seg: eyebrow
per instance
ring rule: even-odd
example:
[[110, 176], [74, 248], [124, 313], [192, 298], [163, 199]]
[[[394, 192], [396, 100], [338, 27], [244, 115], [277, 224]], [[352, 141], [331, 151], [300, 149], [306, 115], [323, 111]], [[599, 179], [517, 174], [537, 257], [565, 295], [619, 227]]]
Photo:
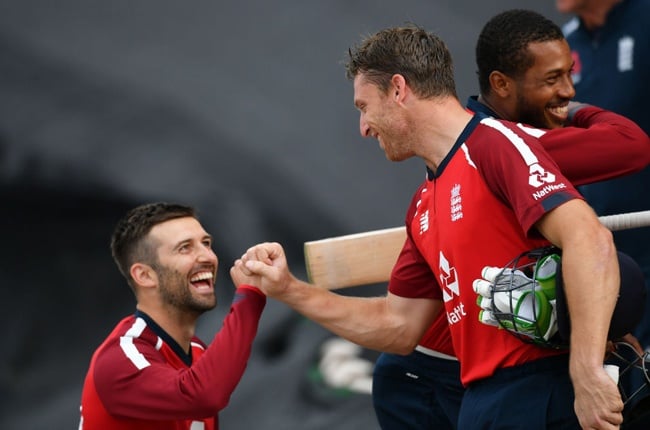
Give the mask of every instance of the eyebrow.
[[[181, 240], [174, 245], [172, 249], [177, 249], [181, 246], [185, 244], [189, 243], [193, 241], [193, 238], [187, 238]], [[206, 235], [202, 236], [200, 240], [201, 242], [207, 239], [211, 240], [212, 241], [213, 237], [209, 234], [204, 234]]]

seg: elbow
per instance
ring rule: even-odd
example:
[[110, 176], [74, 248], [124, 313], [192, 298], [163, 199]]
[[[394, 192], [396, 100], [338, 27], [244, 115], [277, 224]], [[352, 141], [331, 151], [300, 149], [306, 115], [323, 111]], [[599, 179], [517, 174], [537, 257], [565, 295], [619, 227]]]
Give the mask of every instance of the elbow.
[[400, 355], [408, 355], [412, 353], [415, 349], [417, 345], [417, 342], [412, 343], [406, 344], [401, 346], [392, 353], [394, 353]]
[[414, 336], [404, 335], [394, 339], [394, 340], [389, 347], [387, 352], [388, 352], [400, 355], [407, 355], [412, 353], [415, 349], [419, 342], [420, 337]]
[[228, 405], [231, 396], [227, 396], [218, 394], [217, 395], [209, 396], [207, 395], [195, 400], [194, 406], [198, 417], [205, 418], [212, 417], [216, 415]]

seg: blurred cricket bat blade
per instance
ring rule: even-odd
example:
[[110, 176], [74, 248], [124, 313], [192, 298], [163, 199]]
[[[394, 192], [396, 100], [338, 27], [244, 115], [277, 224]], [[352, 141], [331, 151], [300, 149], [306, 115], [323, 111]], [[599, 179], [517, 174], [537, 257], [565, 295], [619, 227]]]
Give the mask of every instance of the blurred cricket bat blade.
[[[396, 227], [305, 242], [304, 247], [305, 260], [308, 277], [311, 283], [330, 289], [334, 289], [378, 283], [387, 282], [390, 278], [391, 271], [404, 244], [406, 237], [405, 227]], [[604, 226], [613, 231], [617, 231], [650, 226], [650, 210], [631, 212], [598, 217]]]
[[406, 236], [405, 227], [396, 227], [305, 242], [304, 247], [304, 253], [307, 272], [310, 282], [323, 288], [334, 289], [385, 282], [390, 278], [390, 274], [404, 243]]

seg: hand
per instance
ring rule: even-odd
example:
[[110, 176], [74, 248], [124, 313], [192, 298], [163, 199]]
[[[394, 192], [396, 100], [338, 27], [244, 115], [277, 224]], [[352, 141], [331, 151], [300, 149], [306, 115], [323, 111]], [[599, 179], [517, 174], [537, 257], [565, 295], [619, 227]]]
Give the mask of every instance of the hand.
[[252, 279], [255, 283], [253, 285], [257, 286], [265, 295], [273, 297], [281, 296], [286, 290], [293, 277], [289, 271], [284, 251], [281, 245], [277, 243], [266, 242], [254, 246], [250, 248], [244, 253], [240, 259], [236, 260], [233, 269], [241, 272], [242, 276]]
[[568, 104], [569, 115], [568, 116], [565, 125], [569, 126], [573, 122], [573, 118], [578, 110], [579, 110], [585, 107], [590, 106], [588, 104], [575, 101], [570, 101]]
[[575, 394], [574, 408], [580, 424], [583, 429], [618, 429], [623, 421], [622, 413], [624, 405], [617, 386], [602, 366], [588, 370], [576, 371], [571, 373]]
[[607, 346], [607, 352], [610, 353], [617, 349], [616, 343], [620, 342], [624, 342], [628, 344], [641, 356], [644, 354], [643, 348], [637, 338], [630, 333], [628, 333], [621, 338], [613, 341], [608, 341]]
[[525, 335], [534, 339], [548, 341], [557, 331], [556, 313], [554, 300], [549, 300], [539, 283], [530, 278], [519, 270], [487, 266], [481, 272], [482, 278], [474, 280], [473, 289], [478, 295], [478, 305], [482, 309], [479, 315], [479, 321], [487, 325], [502, 327], [512, 332]]
[[260, 277], [252, 274], [243, 273], [245, 272], [242, 269], [243, 266], [240, 263], [239, 267], [234, 263], [230, 270], [230, 275], [233, 282], [236, 287], [243, 285], [248, 285], [257, 287], [258, 289], [261, 282]]

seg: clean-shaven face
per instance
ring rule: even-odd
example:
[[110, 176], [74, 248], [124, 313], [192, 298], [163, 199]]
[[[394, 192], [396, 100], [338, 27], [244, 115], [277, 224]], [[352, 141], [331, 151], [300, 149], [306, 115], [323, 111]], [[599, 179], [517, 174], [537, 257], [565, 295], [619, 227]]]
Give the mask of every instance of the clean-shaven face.
[[200, 314], [215, 307], [217, 302], [214, 286], [218, 264], [217, 257], [211, 248], [212, 244], [211, 236], [205, 231], [196, 219], [189, 217], [185, 217], [164, 222], [153, 227], [150, 233], [152, 240], [158, 244], [157, 254], [159, 259], [153, 266], [158, 276], [160, 296], [163, 302], [179, 310]]
[[532, 43], [528, 46], [528, 50], [535, 60], [533, 65], [526, 71], [524, 75], [516, 80], [517, 91], [515, 113], [518, 121], [527, 124], [541, 128], [555, 128], [563, 126], [567, 119], [569, 102], [576, 94], [572, 83], [571, 74], [573, 63], [570, 49], [565, 39], [545, 42]]

